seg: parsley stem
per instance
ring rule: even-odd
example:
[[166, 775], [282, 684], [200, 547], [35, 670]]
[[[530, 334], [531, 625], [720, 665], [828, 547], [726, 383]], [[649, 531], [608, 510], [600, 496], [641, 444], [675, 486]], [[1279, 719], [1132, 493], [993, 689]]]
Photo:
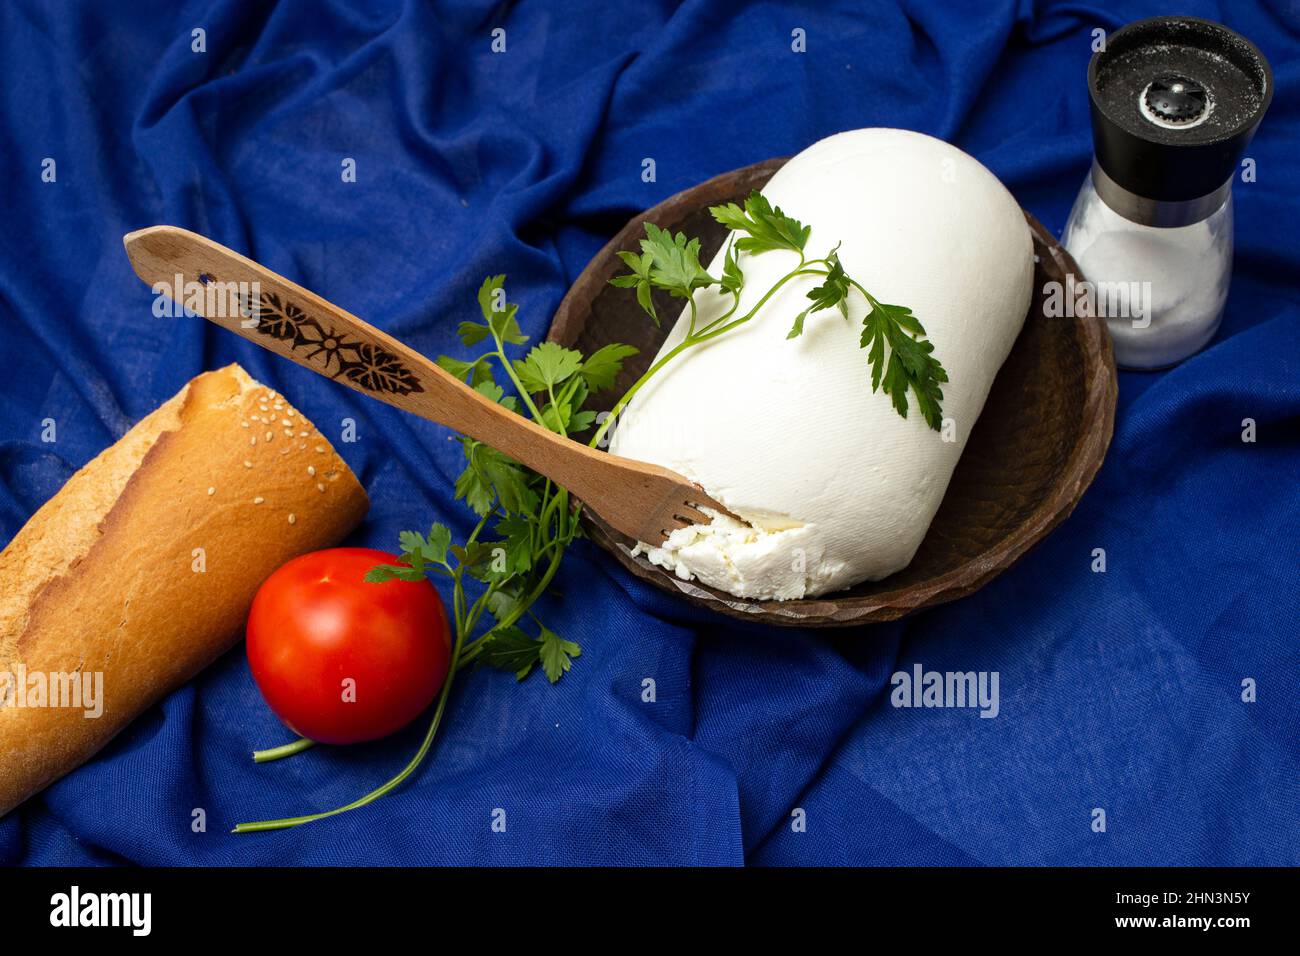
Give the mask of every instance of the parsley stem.
[[488, 643], [483, 638], [479, 638], [470, 643], [460, 656], [457, 667], [460, 669], [465, 667], [472, 663], [476, 660], [482, 650]]
[[277, 747], [255, 751], [252, 754], [254, 762], [259, 763], [269, 762], [291, 756], [314, 746], [316, 742], [301, 736], [298, 740]]
[[564, 552], [561, 547], [552, 557], [548, 566], [541, 579], [524, 600], [520, 602], [498, 623], [498, 627], [507, 627], [514, 624], [542, 595], [550, 584], [560, 565]]
[[541, 516], [539, 522], [539, 527], [545, 527], [551, 515], [557, 507], [561, 497], [557, 494], [548, 501], [544, 498], [544, 505], [541, 511]]
[[530, 528], [530, 547], [535, 552], [539, 546], [538, 537], [544, 526], [545, 520], [551, 509], [551, 503], [554, 486], [550, 479], [546, 479], [543, 494], [539, 508], [539, 512], [542, 516], [537, 523]]
[[801, 275], [827, 275], [823, 271], [806, 266], [802, 264], [779, 280], [767, 291], [753, 308], [743, 316], [728, 323], [720, 325], [726, 316], [711, 323], [694, 336], [692, 344], [709, 340], [751, 320], [755, 315], [779, 289], [792, 279]]
[[[541, 579], [512, 609], [495, 624], [492, 630], [502, 629], [512, 626], [526, 613], [531, 613], [530, 608], [546, 591], [559, 567], [564, 554], [564, 548], [560, 547], [553, 555]], [[473, 640], [458, 657], [457, 667], [476, 658], [487, 643], [486, 636]], [[550, 545], [562, 543], [557, 540]]]
[[741, 297], [740, 292], [732, 292], [733, 299], [732, 304], [726, 313], [719, 317], [715, 322], [720, 321], [724, 321], [731, 317], [738, 309]]
[[485, 527], [489, 516], [484, 514], [479, 520], [467, 540], [467, 543], [474, 543]]
[[554, 411], [555, 419], [557, 427], [555, 430], [564, 437], [567, 437], [567, 432], [557, 403], [552, 384], [548, 383], [546, 389], [551, 407]]
[[511, 575], [499, 581], [492, 581], [484, 592], [474, 603], [470, 610], [464, 630], [467, 637], [472, 634], [491, 597], [495, 593], [510, 580]]
[[493, 330], [493, 337], [496, 347], [496, 354], [500, 361], [503, 368], [514, 385], [520, 397], [532, 415], [535, 421], [542, 423], [542, 417], [531, 397], [520, 381], [514, 370], [511, 362], [504, 352], [504, 345], [499, 335]]
[[[467, 632], [466, 624], [474, 625], [486, 604], [486, 597], [475, 602], [477, 611], [472, 609], [468, 618], [462, 617], [459, 609], [463, 602], [463, 582], [457, 573], [454, 594], [454, 603], [457, 608], [457, 633], [451, 663], [426, 734], [419, 748], [401, 772], [379, 787], [345, 806], [319, 813], [295, 817], [238, 824], [232, 831], [236, 833], [268, 831], [289, 828], [333, 816], [368, 805], [395, 789], [417, 770], [431, 748], [445, 711], [455, 675], [460, 670]], [[524, 599], [519, 602], [497, 623], [496, 628], [509, 627], [518, 621], [546, 591], [559, 568], [565, 549], [560, 547], [554, 553], [542, 577]], [[475, 641], [469, 660], [477, 656], [480, 641]], [[486, 516], [475, 531], [476, 537], [486, 520]], [[568, 497], [562, 488], [558, 497]]]
[[[692, 330], [686, 338], [654, 363], [628, 390], [610, 411], [589, 442], [590, 447], [599, 447], [601, 440], [641, 387], [663, 367], [685, 350], [717, 336], [750, 320], [785, 283], [799, 275], [826, 275], [822, 271], [809, 267], [813, 263], [805, 264], [801, 262], [800, 266], [788, 273], [770, 288], [753, 308], [742, 317], [726, 324], [719, 326], [735, 309], [697, 331]], [[693, 297], [690, 306], [695, 307]]]
[[464, 633], [458, 629], [457, 637], [452, 653], [452, 660], [427, 731], [419, 748], [401, 772], [379, 787], [347, 805], [328, 811], [303, 816], [238, 824], [231, 832], [237, 833], [270, 831], [289, 828], [322, 819], [365, 806], [381, 798], [404, 782], [422, 763], [432, 744], [442, 719], [458, 667], [458, 661], [464, 641]]
[[696, 343], [692, 340], [685, 339], [653, 364], [628, 390], [619, 400], [611, 410], [589, 442], [590, 447], [598, 447], [601, 440], [605, 434], [634, 396], [647, 381], [666, 364], [687, 348]]
[[848, 276], [848, 281], [851, 286], [855, 288], [861, 293], [872, 308], [878, 308], [880, 304], [860, 283]]
[[459, 567], [453, 574], [453, 613], [457, 634], [464, 631], [464, 594], [462, 573]]

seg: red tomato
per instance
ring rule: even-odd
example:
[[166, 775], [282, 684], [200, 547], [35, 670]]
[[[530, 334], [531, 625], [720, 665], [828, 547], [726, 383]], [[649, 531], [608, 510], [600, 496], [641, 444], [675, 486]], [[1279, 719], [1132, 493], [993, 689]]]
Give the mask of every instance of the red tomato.
[[247, 650], [253, 677], [271, 709], [296, 733], [321, 743], [340, 744], [372, 740], [395, 732], [419, 715], [434, 700], [448, 672], [451, 642], [446, 614], [437, 591], [429, 581], [366, 583], [363, 576], [374, 565], [399, 563], [396, 556], [372, 548], [337, 548], [302, 555], [277, 569], [261, 586], [254, 599], [247, 624]]

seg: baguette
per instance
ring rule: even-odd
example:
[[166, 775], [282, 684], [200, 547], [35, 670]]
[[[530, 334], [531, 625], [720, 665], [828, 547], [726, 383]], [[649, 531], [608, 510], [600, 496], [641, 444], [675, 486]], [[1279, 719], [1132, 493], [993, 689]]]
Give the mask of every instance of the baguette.
[[204, 668], [241, 639], [248, 611], [257, 587], [276, 567], [299, 554], [338, 543], [364, 517], [369, 501], [354, 474], [307, 419], [236, 365], [199, 376], [78, 472], [27, 523], [0, 554], [0, 816], [89, 759], [140, 713]]

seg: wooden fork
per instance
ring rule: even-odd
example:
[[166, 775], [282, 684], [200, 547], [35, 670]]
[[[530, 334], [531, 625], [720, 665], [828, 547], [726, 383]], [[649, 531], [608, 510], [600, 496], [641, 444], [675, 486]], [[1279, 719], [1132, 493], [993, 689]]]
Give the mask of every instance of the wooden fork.
[[[563, 486], [617, 530], [638, 541], [657, 544], [675, 529], [710, 521], [702, 506], [730, 513], [695, 484], [666, 468], [600, 452], [557, 434], [485, 397], [400, 341], [246, 257], [191, 231], [161, 224], [124, 235], [125, 249], [137, 275], [153, 288], [183, 293], [187, 283], [197, 283], [214, 294], [181, 303], [213, 322], [265, 348], [348, 387], [482, 441]], [[261, 294], [242, 298], [244, 312], [230, 306], [239, 296], [235, 289], [258, 290]]]

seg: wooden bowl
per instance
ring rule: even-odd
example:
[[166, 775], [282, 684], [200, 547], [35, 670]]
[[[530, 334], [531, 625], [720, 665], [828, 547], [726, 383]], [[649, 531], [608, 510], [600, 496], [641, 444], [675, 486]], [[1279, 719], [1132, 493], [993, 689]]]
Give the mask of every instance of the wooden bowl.
[[[938, 512], [911, 565], [890, 577], [815, 598], [786, 601], [752, 601], [686, 580], [630, 554], [632, 542], [588, 514], [586, 528], [591, 537], [636, 576], [692, 602], [732, 617], [778, 626], [831, 627], [892, 620], [914, 611], [969, 595], [1014, 563], [1070, 514], [1099, 469], [1112, 435], [1117, 386], [1113, 352], [1104, 322], [1093, 318], [1045, 318], [1043, 283], [1081, 277], [1076, 263], [1033, 216], [1025, 214], [1033, 232], [1037, 262], [1033, 298], [1024, 327], [1000, 372], [959, 462]], [[702, 261], [709, 262], [727, 233], [707, 212], [709, 206], [743, 199], [753, 189], [762, 188], [786, 159], [774, 159], [719, 176], [672, 197], [630, 221], [587, 266], [559, 306], [548, 338], [588, 353], [613, 341], [639, 347], [613, 388], [593, 397], [589, 407], [607, 411], [652, 361], [682, 305], [656, 292], [655, 308], [666, 319], [661, 329], [648, 320], [629, 290], [613, 288], [607, 280], [625, 269], [615, 252], [636, 249], [646, 221], [702, 238]]]

